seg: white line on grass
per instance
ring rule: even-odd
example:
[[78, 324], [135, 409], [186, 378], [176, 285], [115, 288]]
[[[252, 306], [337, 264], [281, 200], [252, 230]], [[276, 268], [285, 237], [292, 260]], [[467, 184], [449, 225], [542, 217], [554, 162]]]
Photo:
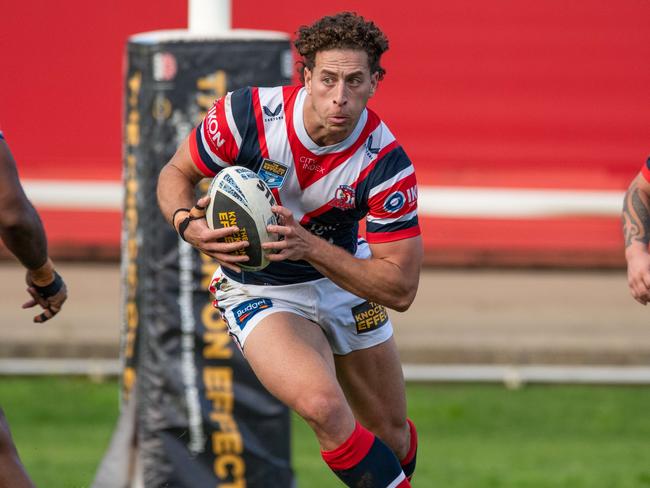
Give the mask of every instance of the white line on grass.
[[[539, 365], [516, 366], [498, 365], [444, 365], [404, 364], [403, 369], [407, 382], [473, 382], [502, 383], [509, 387], [515, 388], [530, 383], [599, 384], [630, 384], [645, 385], [650, 384], [650, 367], [624, 366], [583, 366]], [[0, 360], [0, 375], [30, 376], [39, 375], [80, 375], [94, 377], [114, 377], [121, 373], [121, 362], [115, 359], [49, 359], [5, 358]]]
[[436, 365], [404, 364], [403, 369], [407, 381], [472, 382], [498, 382], [514, 388], [527, 383], [573, 383], [596, 384], [650, 384], [650, 367], [620, 366], [574, 366], [552, 365], [528, 365], [524, 366], [512, 365]]

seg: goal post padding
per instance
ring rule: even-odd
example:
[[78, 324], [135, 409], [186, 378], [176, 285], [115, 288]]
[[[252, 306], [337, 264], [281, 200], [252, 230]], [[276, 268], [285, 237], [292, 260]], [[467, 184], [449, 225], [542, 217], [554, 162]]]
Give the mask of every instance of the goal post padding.
[[[128, 41], [124, 104], [124, 211], [122, 245], [123, 321], [121, 352], [124, 366], [122, 378], [122, 402], [135, 401], [134, 429], [136, 446], [111, 446], [93, 484], [97, 488], [110, 487], [111, 470], [122, 468], [140, 472], [145, 486], [204, 487], [291, 487], [294, 483], [290, 460], [290, 418], [288, 410], [263, 388], [231, 340], [207, 290], [216, 263], [180, 239], [161, 215], [156, 200], [157, 175], [192, 128], [199, 123], [215, 99], [230, 91], [247, 85], [270, 86], [290, 83], [293, 66], [288, 35], [261, 31], [235, 31], [217, 38], [202, 38], [183, 32], [172, 31], [136, 35]], [[196, 193], [205, 192], [205, 183]]]

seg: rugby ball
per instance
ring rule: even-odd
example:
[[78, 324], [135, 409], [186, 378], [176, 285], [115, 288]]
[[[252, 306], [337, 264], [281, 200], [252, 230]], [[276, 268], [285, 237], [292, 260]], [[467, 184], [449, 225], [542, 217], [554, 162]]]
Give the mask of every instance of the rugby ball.
[[213, 178], [207, 194], [211, 197], [206, 216], [208, 227], [212, 229], [234, 226], [239, 227], [239, 232], [225, 238], [223, 242], [230, 242], [249, 241], [249, 246], [237, 253], [249, 256], [249, 261], [237, 265], [245, 270], [256, 271], [261, 270], [270, 264], [261, 245], [266, 242], [278, 241], [278, 235], [267, 233], [267, 225], [277, 224], [277, 216], [271, 212], [271, 206], [276, 205], [276, 201], [271, 191], [263, 180], [255, 173], [245, 168], [237, 166], [232, 166], [222, 170]]

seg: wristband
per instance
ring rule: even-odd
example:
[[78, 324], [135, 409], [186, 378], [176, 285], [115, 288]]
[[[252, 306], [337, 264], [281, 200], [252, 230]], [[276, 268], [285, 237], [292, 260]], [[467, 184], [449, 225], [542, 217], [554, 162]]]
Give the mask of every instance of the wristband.
[[197, 204], [191, 209], [178, 209], [181, 210], [186, 210], [190, 213], [179, 223], [178, 230], [178, 234], [183, 240], [187, 242], [184, 236], [184, 234], [191, 221], [205, 218], [206, 212], [206, 207], [202, 207]]
[[175, 210], [172, 216], [172, 221], [171, 219], [172, 225], [176, 230], [175, 221], [175, 217], [179, 211], [187, 211], [189, 214], [190, 210], [189, 208], [179, 208]]
[[32, 285], [40, 297], [46, 299], [55, 295], [62, 289], [64, 282], [60, 275], [54, 270], [54, 280], [49, 284], [45, 286], [40, 286], [33, 284]]

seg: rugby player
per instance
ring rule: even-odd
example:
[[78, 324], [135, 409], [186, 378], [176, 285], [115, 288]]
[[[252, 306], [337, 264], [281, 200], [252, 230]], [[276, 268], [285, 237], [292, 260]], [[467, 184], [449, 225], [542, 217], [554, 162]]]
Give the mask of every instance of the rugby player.
[[650, 157], [631, 183], [625, 195], [622, 217], [623, 230], [625, 245], [625, 256], [627, 261], [628, 283], [632, 296], [641, 304], [646, 305], [650, 300], [650, 255], [648, 251], [648, 246], [650, 242]]
[[[19, 180], [14, 160], [0, 129], [0, 237], [6, 246], [27, 269], [26, 275], [27, 291], [32, 298], [23, 305], [23, 309], [39, 305], [44, 311], [34, 317], [34, 322], [45, 322], [58, 313], [67, 297], [66, 285], [54, 269], [52, 261], [48, 258], [46, 236], [37, 212], [26, 197]], [[0, 407], [0, 488], [25, 488], [34, 486], [21, 463], [2, 409]]]
[[[220, 263], [210, 288], [234, 338], [264, 387], [309, 422], [318, 439], [325, 462], [347, 486], [408, 487], [415, 468], [417, 437], [414, 424], [407, 418], [404, 380], [386, 307], [405, 312], [415, 298], [423, 253], [417, 215], [417, 188], [412, 162], [379, 116], [366, 107], [385, 72], [379, 60], [388, 47], [387, 38], [374, 23], [350, 12], [324, 17], [298, 30], [295, 46], [302, 57], [300, 86], [238, 89], [217, 100], [200, 125], [194, 129], [161, 172], [157, 189], [160, 209], [182, 238]], [[274, 192], [278, 205], [272, 209], [280, 218], [280, 225], [269, 225], [269, 231], [280, 235], [282, 240], [264, 244], [272, 264], [258, 272], [244, 271], [238, 266], [249, 258], [232, 253], [248, 246], [248, 242], [219, 242], [238, 230], [234, 226], [210, 231], [202, 217], [210, 197], [202, 197], [193, 208], [194, 185], [230, 165], [242, 165], [256, 172]], [[367, 241], [358, 237], [358, 221], [366, 216]]]

